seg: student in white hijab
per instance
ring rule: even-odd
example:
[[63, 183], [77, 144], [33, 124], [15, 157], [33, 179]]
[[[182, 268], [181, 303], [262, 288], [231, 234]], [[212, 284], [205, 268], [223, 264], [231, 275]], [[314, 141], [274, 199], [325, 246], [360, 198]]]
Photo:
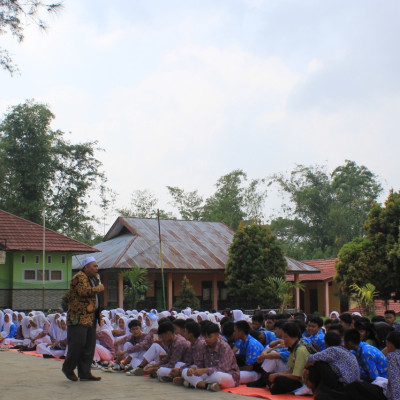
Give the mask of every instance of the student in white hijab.
[[30, 324], [31, 324], [31, 318], [28, 316], [24, 316], [21, 321], [21, 332], [22, 338], [20, 339], [13, 338], [9, 339], [5, 339], [4, 344], [16, 346], [28, 346], [31, 344], [30, 333], [32, 328]]
[[60, 328], [55, 332], [55, 336], [51, 343], [42, 343], [38, 344], [36, 350], [38, 354], [43, 354], [43, 357], [52, 357], [59, 358], [65, 356], [66, 352], [67, 342], [67, 330], [66, 317], [60, 317], [56, 319], [56, 323]]
[[4, 318], [3, 330], [0, 333], [0, 343], [4, 341], [6, 339], [10, 339], [15, 338], [17, 331], [17, 326], [12, 321], [12, 312], [10, 313], [5, 313]]
[[48, 334], [50, 328], [50, 324], [46, 317], [45, 317], [43, 313], [38, 312], [32, 319], [31, 325], [35, 328], [31, 331], [30, 335], [32, 343], [37, 345], [41, 343], [46, 343], [48, 344], [52, 342]]
[[233, 317], [234, 322], [236, 322], [240, 321], [245, 320], [245, 317], [242, 311], [237, 309], [232, 311]]
[[149, 313], [145, 318], [145, 325], [143, 329], [143, 331], [146, 335], [147, 334], [152, 330], [157, 330], [158, 328], [158, 323], [157, 316], [153, 313]]
[[114, 338], [111, 327], [111, 323], [107, 317], [100, 318], [100, 325], [96, 333], [96, 344], [94, 356], [94, 362], [105, 361], [112, 361], [115, 357]]

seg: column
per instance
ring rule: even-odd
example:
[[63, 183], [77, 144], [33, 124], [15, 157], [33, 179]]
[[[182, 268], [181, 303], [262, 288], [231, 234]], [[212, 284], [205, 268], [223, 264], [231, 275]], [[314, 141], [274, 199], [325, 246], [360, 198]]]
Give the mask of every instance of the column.
[[217, 275], [215, 274], [213, 275], [212, 286], [212, 308], [216, 310], [218, 310], [218, 288]]
[[325, 316], [328, 317], [329, 317], [330, 310], [329, 297], [329, 283], [330, 282], [326, 281], [324, 283], [325, 304]]
[[104, 286], [103, 299], [104, 303], [104, 307], [107, 307], [108, 305], [108, 272], [105, 272], [103, 276], [103, 282], [102, 282]]
[[[300, 290], [297, 286], [295, 289], [295, 306], [296, 310], [299, 310], [300, 308]], [[300, 274], [296, 273], [294, 275], [294, 282], [297, 283], [299, 282], [299, 275]]]
[[123, 308], [123, 302], [124, 298], [123, 291], [123, 279], [122, 272], [118, 273], [118, 306], [119, 308]]
[[172, 273], [170, 272], [168, 272], [167, 277], [167, 309], [170, 310], [173, 306], [173, 284]]

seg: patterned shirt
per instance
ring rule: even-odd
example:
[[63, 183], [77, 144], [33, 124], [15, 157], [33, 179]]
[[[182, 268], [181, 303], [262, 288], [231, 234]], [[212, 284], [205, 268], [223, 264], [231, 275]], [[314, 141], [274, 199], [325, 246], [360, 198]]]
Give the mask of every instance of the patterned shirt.
[[393, 327], [395, 331], [400, 331], [400, 322], [394, 322], [392, 326]]
[[134, 337], [132, 334], [128, 341], [133, 345], [128, 348], [129, 353], [145, 351], [147, 351], [153, 343], [154, 339], [154, 334], [156, 334], [157, 330], [153, 329], [155, 330], [151, 330], [148, 334], [143, 333], [138, 337]]
[[388, 382], [387, 391], [386, 395], [389, 400], [396, 400], [400, 399], [400, 349], [398, 349], [393, 352], [390, 352], [387, 356], [387, 364]]
[[268, 346], [271, 342], [276, 340], [276, 336], [274, 332], [273, 331], [269, 331], [265, 330], [266, 331], [263, 331], [265, 335], [266, 341], [266, 346]]
[[303, 336], [302, 341], [303, 339], [303, 342], [318, 346], [317, 350], [321, 351], [325, 349], [326, 348], [325, 345], [324, 333], [322, 329], [320, 331], [314, 335], [308, 336]]
[[172, 343], [168, 344], [164, 342], [164, 347], [167, 353], [166, 357], [161, 358], [160, 363], [161, 366], [170, 368], [174, 368], [177, 362], [183, 362], [186, 364], [190, 362], [191, 354], [191, 343], [182, 336], [178, 334], [175, 334]]
[[332, 346], [320, 352], [310, 355], [307, 359], [307, 363], [313, 364], [318, 361], [322, 361], [328, 363], [329, 365], [338, 377], [340, 382], [347, 384], [360, 380], [360, 369], [356, 357], [348, 350], [340, 346]]
[[239, 383], [240, 377], [240, 371], [236, 359], [235, 355], [229, 345], [219, 336], [217, 343], [213, 349], [209, 346], [205, 345], [204, 349], [202, 362], [195, 366], [199, 368], [208, 368], [210, 375], [216, 372], [222, 372], [230, 374], [233, 378], [237, 387]]
[[360, 342], [359, 346], [355, 354], [360, 367], [361, 378], [371, 382], [379, 377], [387, 378], [387, 365], [386, 358], [382, 352], [379, 349], [364, 342]]
[[250, 335], [247, 335], [246, 341], [239, 340], [235, 343], [235, 347], [239, 348], [239, 355], [246, 355], [245, 362], [246, 365], [251, 365], [255, 363], [258, 356], [263, 352], [264, 348], [261, 343]]

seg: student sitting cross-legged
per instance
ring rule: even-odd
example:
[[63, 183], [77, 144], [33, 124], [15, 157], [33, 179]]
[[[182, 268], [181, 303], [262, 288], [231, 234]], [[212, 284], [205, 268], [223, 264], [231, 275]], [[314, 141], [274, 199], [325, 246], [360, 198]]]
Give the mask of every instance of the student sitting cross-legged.
[[210, 323], [205, 328], [205, 344], [202, 356], [197, 364], [184, 369], [181, 376], [185, 379], [184, 385], [188, 387], [193, 387], [211, 390], [212, 391], [218, 391], [222, 388], [230, 388], [238, 385], [240, 378], [240, 372], [237, 364], [235, 355], [227, 343], [220, 337], [218, 324]]

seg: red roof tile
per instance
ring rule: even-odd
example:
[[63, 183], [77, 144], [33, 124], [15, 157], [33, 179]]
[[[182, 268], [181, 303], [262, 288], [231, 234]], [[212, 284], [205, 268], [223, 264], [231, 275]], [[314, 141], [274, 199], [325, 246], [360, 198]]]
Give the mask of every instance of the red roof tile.
[[[0, 245], [4, 246], [4, 240], [1, 239], [6, 239], [6, 250], [35, 251], [39, 251], [43, 249], [43, 228], [42, 226], [2, 210], [0, 212]], [[45, 244], [46, 251], [59, 251], [79, 253], [86, 253], [97, 252], [98, 250], [92, 247], [58, 233], [50, 229], [46, 228], [45, 233]]]
[[[301, 261], [304, 263], [319, 269], [322, 272], [311, 274], [299, 274], [299, 280], [304, 281], [320, 281], [331, 280], [336, 275], [335, 262], [337, 261], [336, 257], [331, 259], [323, 259], [309, 260]], [[287, 275], [287, 281], [293, 281], [294, 279], [293, 275]]]

